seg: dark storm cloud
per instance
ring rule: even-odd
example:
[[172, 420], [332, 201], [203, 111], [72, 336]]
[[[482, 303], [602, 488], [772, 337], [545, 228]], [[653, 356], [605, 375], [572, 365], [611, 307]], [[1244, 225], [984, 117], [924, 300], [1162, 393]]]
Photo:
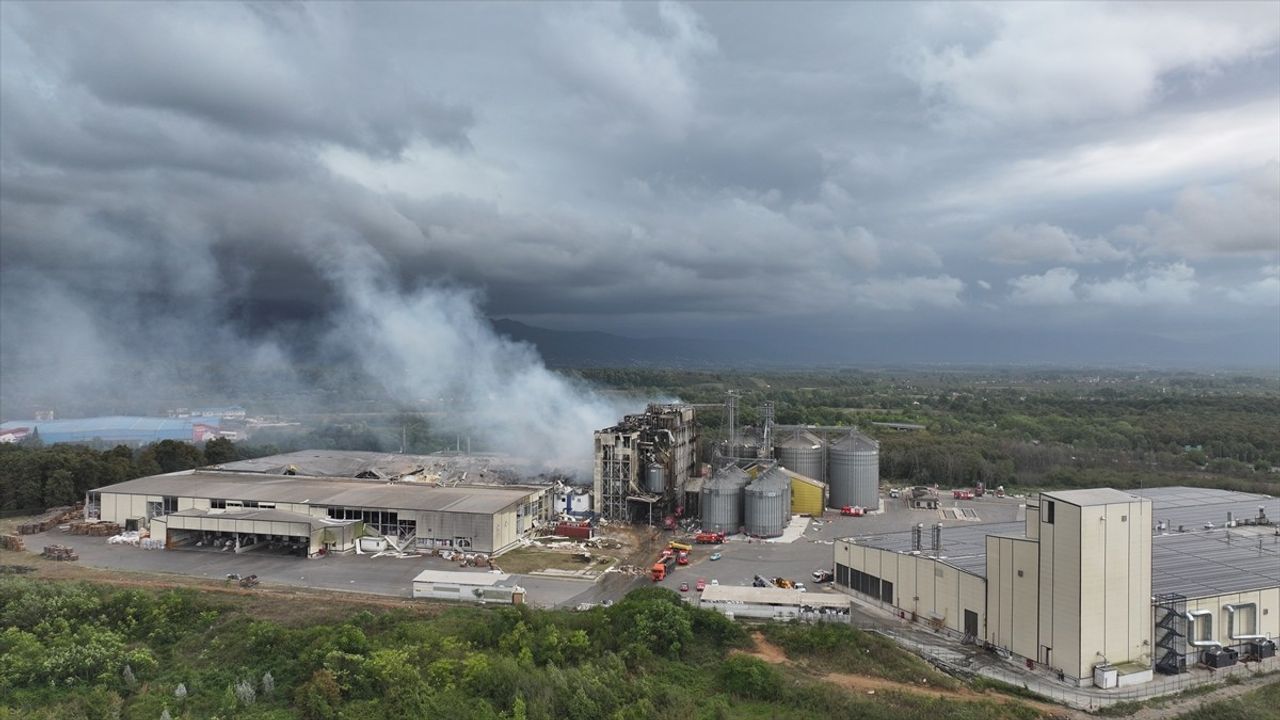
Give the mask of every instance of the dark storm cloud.
[[253, 137], [305, 142], [333, 142], [378, 155], [397, 157], [416, 136], [463, 147], [467, 144], [466, 131], [473, 121], [470, 109], [440, 100], [423, 84], [412, 82], [412, 72], [430, 72], [430, 68], [396, 67], [393, 59], [353, 42], [358, 39], [348, 29], [348, 9], [338, 5], [317, 5], [302, 10], [284, 5], [259, 5], [251, 8], [231, 3], [190, 4], [183, 6], [140, 4], [131, 5], [58, 3], [23, 8], [14, 24], [24, 38], [39, 38], [41, 56], [64, 77], [108, 105], [167, 112]]
[[178, 334], [193, 353], [207, 346], [180, 326], [214, 327], [220, 352], [274, 356], [273, 338], [324, 324], [350, 306], [343, 285], [353, 246], [375, 259], [389, 286], [409, 294], [423, 287], [476, 287], [487, 312], [577, 327], [648, 332], [680, 319], [666, 335], [696, 335], [753, 316], [763, 328], [821, 317], [831, 333], [942, 323], [963, 343], [966, 328], [1128, 325], [1191, 334], [1277, 323], [1271, 293], [1280, 247], [1280, 164], [1277, 18], [1250, 5], [1089, 6], [606, 4], [453, 4], [0, 4], [0, 270], [4, 349], [63, 342], [49, 331], [58, 316], [104, 358]]

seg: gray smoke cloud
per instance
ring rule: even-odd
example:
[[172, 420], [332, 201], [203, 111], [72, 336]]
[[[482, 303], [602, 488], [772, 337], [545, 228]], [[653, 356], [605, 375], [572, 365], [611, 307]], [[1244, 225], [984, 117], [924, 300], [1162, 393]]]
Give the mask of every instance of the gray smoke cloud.
[[592, 448], [591, 431], [611, 425], [623, 413], [637, 411], [639, 403], [608, 398], [547, 368], [532, 346], [498, 336], [481, 312], [476, 290], [458, 287], [426, 286], [406, 293], [395, 288], [383, 261], [367, 253], [347, 252], [347, 261], [333, 273], [344, 303], [332, 319], [327, 342], [336, 353], [347, 347], [369, 377], [383, 386], [394, 396], [412, 404], [433, 404], [447, 411], [441, 428], [467, 434], [488, 448], [528, 460], [544, 468], [589, 473]]

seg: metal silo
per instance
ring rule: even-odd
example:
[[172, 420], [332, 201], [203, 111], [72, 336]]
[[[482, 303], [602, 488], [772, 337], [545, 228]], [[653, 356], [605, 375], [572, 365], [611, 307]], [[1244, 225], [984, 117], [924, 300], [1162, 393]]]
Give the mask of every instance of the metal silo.
[[792, 471], [821, 482], [825, 479], [824, 467], [826, 458], [826, 452], [821, 439], [806, 431], [797, 430], [789, 436], [784, 436], [775, 447], [775, 456], [782, 466]]
[[742, 501], [743, 489], [751, 479], [737, 466], [729, 466], [718, 471], [704, 483], [701, 495], [701, 517], [703, 530], [737, 533], [742, 524]]
[[665, 491], [665, 471], [662, 465], [658, 463], [651, 463], [646, 466], [644, 487], [646, 491], [656, 494], [663, 494]]
[[744, 494], [745, 506], [745, 527], [748, 534], [761, 537], [776, 537], [784, 532], [790, 520], [790, 478], [784, 473], [775, 468], [766, 472], [745, 488]]
[[848, 434], [832, 442], [828, 454], [828, 466], [829, 502], [831, 507], [858, 506], [871, 509], [878, 508], [879, 466], [879, 450], [877, 442], [855, 431], [851, 430]]

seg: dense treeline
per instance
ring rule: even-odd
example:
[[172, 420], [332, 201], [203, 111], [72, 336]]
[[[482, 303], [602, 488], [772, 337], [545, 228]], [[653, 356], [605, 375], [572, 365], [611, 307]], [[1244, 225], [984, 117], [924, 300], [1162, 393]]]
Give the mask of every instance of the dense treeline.
[[[778, 373], [699, 372], [671, 370], [614, 369], [582, 371], [583, 377], [624, 389], [637, 389], [699, 403], [721, 403], [729, 389], [740, 394], [740, 426], [757, 422], [760, 402], [774, 401], [776, 421], [783, 424], [856, 425], [881, 440], [881, 474], [888, 483], [936, 483], [947, 488], [976, 484], [1068, 487], [1106, 484], [1121, 487], [1160, 484], [1196, 484], [1266, 492], [1280, 491], [1280, 474], [1270, 470], [1280, 464], [1280, 384], [1273, 378], [1185, 374], [1104, 375], [1088, 372], [981, 371], [963, 372], [849, 371]], [[722, 437], [723, 412], [707, 406], [698, 415], [706, 439]], [[872, 425], [876, 422], [907, 422], [926, 426], [923, 432], [895, 432]]]
[[[613, 606], [579, 613], [515, 608], [454, 608], [434, 617], [403, 611], [354, 613], [339, 621], [295, 626], [259, 619], [225, 602], [182, 590], [158, 593], [10, 579], [0, 581], [0, 678], [0, 719], [36, 720], [206, 718], [334, 720], [338, 718], [433, 718], [534, 720], [800, 718], [813, 717], [912, 720], [1035, 718], [1030, 708], [994, 702], [957, 703], [902, 693], [870, 697], [846, 692], [732, 650], [749, 642], [742, 627], [718, 614], [693, 608], [671, 591], [653, 588], [637, 590]], [[882, 664], [909, 677], [949, 682], [916, 658], [847, 626], [790, 629], [786, 639], [803, 648], [809, 632], [819, 647], [856, 646], [868, 655], [865, 665], [874, 670]]]
[[189, 443], [167, 440], [134, 449], [123, 445], [104, 450], [73, 444], [40, 445], [39, 441], [0, 445], [0, 511], [36, 509], [71, 504], [83, 500], [87, 490], [144, 476], [190, 469], [204, 465], [221, 463], [270, 453], [274, 448], [238, 447], [225, 438], [217, 438], [197, 446]]

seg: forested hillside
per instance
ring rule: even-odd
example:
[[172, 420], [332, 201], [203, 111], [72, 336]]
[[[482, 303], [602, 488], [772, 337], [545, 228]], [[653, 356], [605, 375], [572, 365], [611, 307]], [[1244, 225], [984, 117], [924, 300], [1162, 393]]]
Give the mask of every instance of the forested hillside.
[[[512, 720], [688, 720], [844, 718], [866, 720], [997, 720], [1041, 717], [1034, 709], [996, 698], [961, 702], [916, 693], [872, 696], [844, 691], [812, 675], [733, 652], [749, 643], [745, 628], [715, 613], [692, 608], [670, 590], [640, 589], [612, 607], [576, 613], [510, 608], [443, 608], [424, 604], [420, 611], [350, 611], [325, 615], [324, 607], [275, 607], [267, 620], [244, 608], [245, 598], [218, 599], [180, 589], [156, 593], [83, 584], [40, 583], [10, 578], [0, 584], [0, 720], [195, 719], [319, 720], [389, 718]], [[956, 683], [884, 640], [844, 626], [793, 627], [785, 638], [800, 647], [856, 649], [857, 663], [845, 669], [943, 686]]]

